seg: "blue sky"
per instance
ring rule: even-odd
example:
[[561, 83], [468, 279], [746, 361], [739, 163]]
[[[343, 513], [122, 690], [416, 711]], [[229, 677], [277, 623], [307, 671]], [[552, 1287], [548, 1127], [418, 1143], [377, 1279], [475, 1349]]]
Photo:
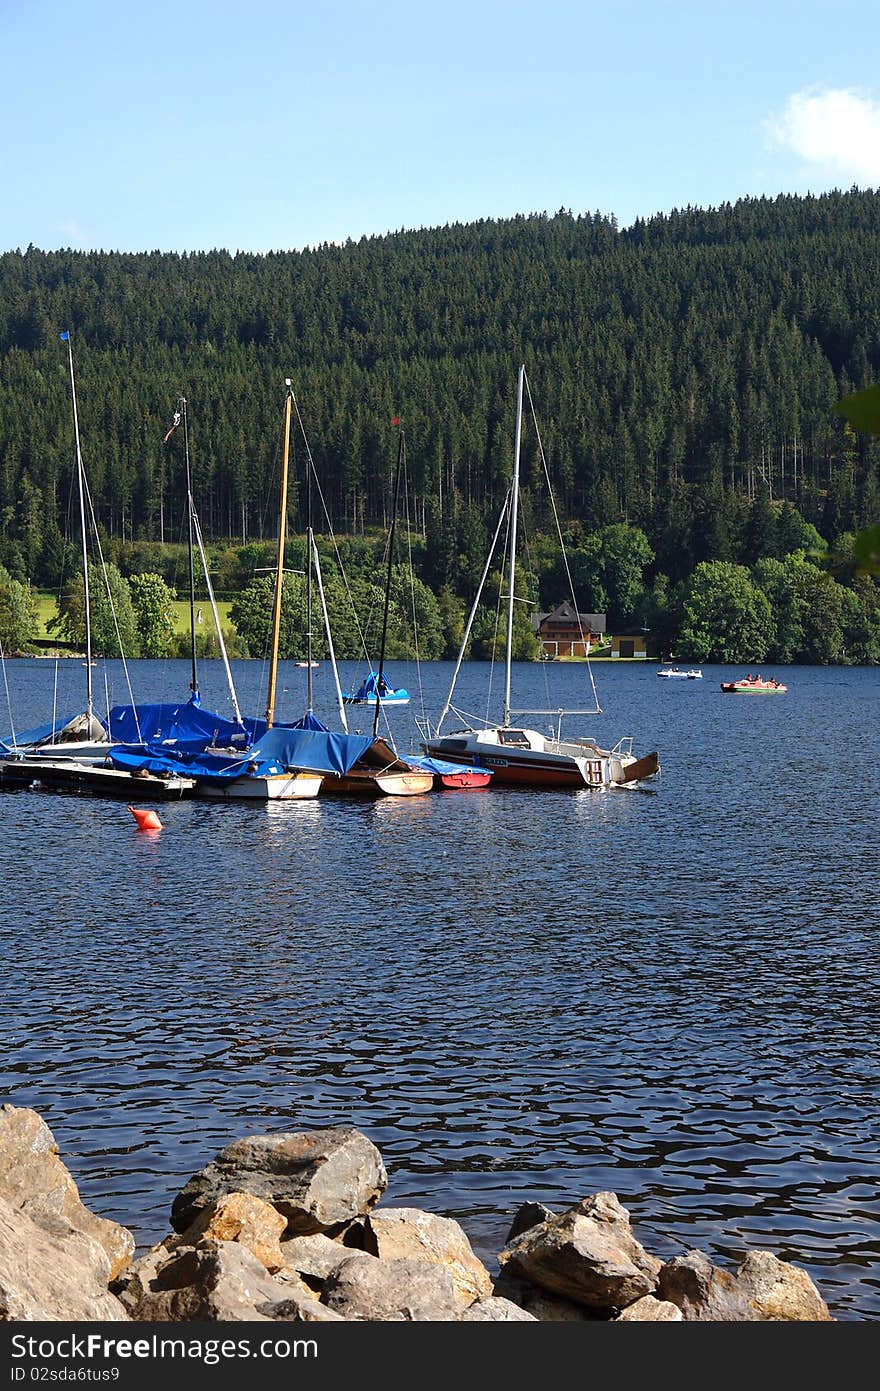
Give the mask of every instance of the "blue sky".
[[686, 205], [713, 206], [742, 196], [880, 186], [880, 7], [877, 3], [689, 0], [532, 0], [409, 0], [261, 3], [150, 0], [138, 8], [117, 0], [0, 0], [0, 251], [20, 247], [180, 251], [219, 248], [266, 252], [412, 228], [564, 208], [615, 215], [621, 224]]

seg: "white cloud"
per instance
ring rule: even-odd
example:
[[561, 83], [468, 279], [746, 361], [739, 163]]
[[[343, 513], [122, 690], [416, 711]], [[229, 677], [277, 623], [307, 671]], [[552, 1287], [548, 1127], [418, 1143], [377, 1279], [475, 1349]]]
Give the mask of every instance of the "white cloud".
[[854, 89], [807, 89], [791, 95], [782, 114], [767, 121], [767, 130], [773, 144], [793, 152], [809, 164], [835, 171], [861, 185], [880, 185], [880, 103]]

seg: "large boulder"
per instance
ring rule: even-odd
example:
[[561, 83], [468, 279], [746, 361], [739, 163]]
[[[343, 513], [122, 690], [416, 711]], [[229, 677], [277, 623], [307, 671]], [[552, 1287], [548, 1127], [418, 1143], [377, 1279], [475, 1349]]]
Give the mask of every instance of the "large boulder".
[[457, 1299], [464, 1306], [492, 1295], [493, 1285], [489, 1272], [475, 1254], [465, 1233], [456, 1220], [412, 1208], [378, 1208], [367, 1219], [366, 1249], [383, 1260], [412, 1259], [435, 1263], [449, 1270]]
[[260, 1312], [260, 1306], [273, 1306], [286, 1297], [283, 1287], [274, 1281], [263, 1264], [244, 1246], [236, 1242], [203, 1239], [198, 1246], [175, 1244], [173, 1238], [169, 1244], [162, 1243], [133, 1265], [116, 1286], [121, 1301], [135, 1321], [159, 1322], [267, 1320], [269, 1316]]
[[317, 1291], [321, 1291], [328, 1277], [341, 1263], [353, 1254], [348, 1247], [319, 1233], [290, 1238], [282, 1242], [280, 1248], [284, 1262], [283, 1271], [284, 1275], [292, 1274]]
[[800, 1268], [780, 1260], [770, 1252], [750, 1251], [736, 1271], [736, 1279], [746, 1297], [756, 1319], [778, 1321], [834, 1321], [826, 1304], [810, 1277]]
[[63, 1218], [49, 1213], [36, 1213], [32, 1216], [0, 1196], [0, 1322], [23, 1321], [121, 1321], [129, 1317], [122, 1305], [108, 1290], [110, 1262], [103, 1245], [83, 1231], [75, 1229]]
[[284, 1267], [286, 1260], [280, 1245], [280, 1238], [287, 1225], [286, 1219], [270, 1204], [248, 1193], [235, 1192], [224, 1195], [201, 1211], [194, 1221], [181, 1236], [181, 1242], [195, 1246], [204, 1238], [219, 1241], [235, 1241], [247, 1248], [267, 1270], [274, 1273]]
[[750, 1307], [744, 1290], [733, 1275], [711, 1263], [703, 1253], [693, 1250], [671, 1260], [662, 1267], [658, 1280], [657, 1296], [660, 1300], [671, 1302], [679, 1308], [685, 1321], [747, 1321], [757, 1317]]
[[76, 1184], [60, 1157], [53, 1133], [36, 1111], [5, 1104], [0, 1107], [0, 1197], [35, 1219], [43, 1215], [59, 1217], [71, 1227], [98, 1242], [107, 1254], [112, 1279], [127, 1266], [135, 1251], [134, 1235], [119, 1224], [94, 1214], [81, 1202]]
[[623, 1308], [655, 1290], [661, 1262], [647, 1253], [631, 1232], [628, 1213], [613, 1193], [603, 1192], [586, 1199], [567, 1211], [527, 1229], [500, 1253], [501, 1270], [590, 1309], [608, 1312]]
[[508, 1269], [501, 1272], [494, 1285], [494, 1295], [514, 1304], [538, 1321], [567, 1322], [606, 1321], [610, 1315], [604, 1311], [592, 1310], [561, 1295], [551, 1293], [545, 1289], [518, 1278]]
[[203, 1210], [231, 1192], [250, 1193], [275, 1207], [287, 1220], [286, 1232], [291, 1235], [338, 1231], [354, 1219], [368, 1212], [387, 1187], [387, 1176], [379, 1151], [365, 1136], [351, 1127], [336, 1127], [314, 1131], [254, 1136], [234, 1141], [221, 1151], [206, 1167], [192, 1177], [172, 1203], [171, 1225], [179, 1232], [185, 1231]]
[[410, 1259], [381, 1260], [364, 1253], [352, 1253], [326, 1280], [324, 1302], [347, 1320], [364, 1321], [455, 1321], [462, 1312], [449, 1270], [433, 1262]]
[[460, 1321], [536, 1321], [535, 1316], [508, 1299], [498, 1296], [492, 1296], [475, 1301], [460, 1314]]
[[669, 1301], [659, 1300], [649, 1294], [622, 1309], [615, 1321], [683, 1321], [683, 1316], [681, 1310]]

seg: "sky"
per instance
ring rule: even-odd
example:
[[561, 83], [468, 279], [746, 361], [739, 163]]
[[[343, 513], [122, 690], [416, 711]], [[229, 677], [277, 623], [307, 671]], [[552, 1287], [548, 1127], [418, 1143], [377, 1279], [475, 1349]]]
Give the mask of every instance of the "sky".
[[620, 226], [684, 206], [714, 207], [741, 197], [880, 187], [880, 7], [875, 0], [734, 0], [469, 0], [289, 0], [284, 4], [259, 0], [150, 0], [138, 7], [121, 0], [0, 0], [0, 251], [24, 248], [180, 252], [218, 248], [266, 253], [417, 228], [559, 210], [615, 216]]

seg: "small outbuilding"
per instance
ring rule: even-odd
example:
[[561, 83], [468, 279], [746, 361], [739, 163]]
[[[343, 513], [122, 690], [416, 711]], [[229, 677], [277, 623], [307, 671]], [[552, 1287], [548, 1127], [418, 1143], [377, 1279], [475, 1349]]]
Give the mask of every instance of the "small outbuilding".
[[614, 634], [611, 639], [610, 653], [611, 659], [646, 659], [655, 658], [657, 654], [644, 629], [625, 629]]

